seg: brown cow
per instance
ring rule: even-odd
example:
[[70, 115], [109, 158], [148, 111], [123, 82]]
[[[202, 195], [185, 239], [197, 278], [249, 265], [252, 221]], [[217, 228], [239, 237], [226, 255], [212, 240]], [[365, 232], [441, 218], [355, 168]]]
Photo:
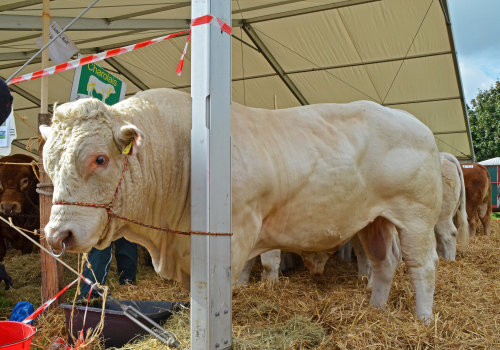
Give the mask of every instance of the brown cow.
[[[36, 190], [36, 186], [38, 182], [32, 167], [25, 163], [30, 163], [35, 159], [29, 156], [21, 154], [7, 156], [0, 159], [0, 192], [1, 196], [0, 205], [0, 214], [6, 217], [11, 217], [14, 225], [32, 231], [39, 228], [39, 198]], [[2, 221], [0, 225], [0, 262], [2, 262], [6, 253], [7, 247], [6, 240], [10, 242], [13, 247], [21, 251], [23, 254], [30, 253], [32, 249], [32, 243], [18, 232]], [[18, 165], [8, 163], [23, 163]], [[6, 281], [6, 290], [9, 285]]]
[[483, 165], [475, 163], [469, 164], [462, 164], [462, 167], [466, 192], [466, 207], [469, 225], [470, 234], [471, 236], [475, 235], [479, 219], [482, 223], [485, 235], [490, 235], [490, 224], [492, 208], [491, 200], [492, 196], [491, 179], [488, 170]]

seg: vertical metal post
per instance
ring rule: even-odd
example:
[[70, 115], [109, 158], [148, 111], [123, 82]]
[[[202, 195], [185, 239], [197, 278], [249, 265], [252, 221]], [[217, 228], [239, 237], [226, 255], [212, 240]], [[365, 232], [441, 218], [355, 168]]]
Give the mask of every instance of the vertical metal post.
[[[41, 287], [42, 301], [46, 301], [53, 297], [62, 287], [63, 280], [62, 277], [62, 265], [57, 263], [54, 258], [42, 250], [41, 253], [41, 266], [42, 274]], [[49, 247], [44, 237], [44, 228], [50, 219], [50, 215], [52, 200], [51, 196], [40, 195], [40, 226], [42, 234], [40, 242], [45, 248]], [[41, 108], [39, 116], [39, 125], [50, 125], [50, 116], [48, 113], [48, 97], [49, 91], [48, 76], [41, 78]], [[42, 44], [49, 42], [49, 31], [50, 13], [49, 0], [43, 0], [42, 15]], [[49, 67], [49, 52], [46, 50], [42, 52], [42, 68]], [[45, 172], [42, 165], [40, 168], [40, 181], [45, 184], [51, 181]], [[51, 307], [55, 306], [60, 302], [64, 302], [64, 299], [58, 299]], [[40, 148], [39, 158], [40, 164], [42, 161], [42, 148]]]
[[[207, 24], [192, 27], [191, 59], [192, 130], [191, 137], [191, 230], [227, 233], [232, 232], [231, 219], [231, 145], [230, 122], [231, 82], [231, 38], [216, 25]], [[191, 240], [191, 341], [192, 349], [225, 349], [231, 347], [232, 325], [231, 254], [231, 236], [200, 236], [192, 235]], [[231, 1], [192, 0], [192, 19], [207, 15], [212, 15], [231, 25]]]

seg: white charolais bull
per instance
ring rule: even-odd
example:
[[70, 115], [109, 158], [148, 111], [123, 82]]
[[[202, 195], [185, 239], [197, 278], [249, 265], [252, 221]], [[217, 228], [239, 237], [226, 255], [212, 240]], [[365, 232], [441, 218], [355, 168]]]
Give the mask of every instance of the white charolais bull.
[[[246, 107], [233, 102], [231, 109], [233, 202], [232, 273], [233, 283], [237, 280], [247, 260], [272, 249], [281, 249], [299, 253], [327, 250], [342, 244], [361, 231], [360, 238], [372, 257], [374, 285], [370, 303], [381, 307], [386, 303], [396, 265], [388, 252], [391, 248], [391, 234], [396, 227], [400, 237], [402, 251], [416, 294], [416, 315], [423, 319], [431, 318], [437, 259], [434, 229], [441, 208], [441, 182], [439, 154], [431, 131], [410, 114], [365, 101], [346, 104], [322, 104], [273, 111]], [[190, 153], [191, 99], [188, 94], [170, 89], [158, 89], [141, 92], [111, 107], [95, 99], [85, 99], [63, 104], [55, 109], [52, 126], [40, 127], [46, 142], [43, 152], [44, 167], [54, 183], [53, 202], [109, 203], [113, 197], [127, 157], [122, 152], [131, 141], [132, 148], [124, 178], [114, 203], [114, 211], [125, 217], [149, 224], [185, 231], [190, 230]], [[94, 247], [103, 248], [121, 236], [145, 246], [150, 253], [156, 270], [161, 276], [176, 280], [189, 287], [190, 261], [190, 237], [156, 231], [119, 219], [108, 220], [106, 210], [98, 208], [59, 204], [52, 207], [50, 220], [45, 229], [47, 240], [54, 249], [61, 249], [63, 241], [69, 251], [82, 252]]]

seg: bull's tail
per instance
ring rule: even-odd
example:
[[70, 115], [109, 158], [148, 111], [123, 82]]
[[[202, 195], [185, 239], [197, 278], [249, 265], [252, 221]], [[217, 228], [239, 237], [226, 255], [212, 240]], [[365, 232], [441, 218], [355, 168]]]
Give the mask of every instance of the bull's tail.
[[454, 220], [458, 230], [457, 239], [458, 247], [461, 251], [465, 251], [468, 244], [470, 235], [469, 230], [469, 226], [467, 218], [466, 205], [466, 197], [464, 180], [463, 173], [461, 166], [457, 159], [452, 155], [444, 152], [440, 154], [443, 155], [445, 159], [449, 160], [455, 164], [460, 178], [460, 189], [461, 187], [457, 214], [456, 212]]

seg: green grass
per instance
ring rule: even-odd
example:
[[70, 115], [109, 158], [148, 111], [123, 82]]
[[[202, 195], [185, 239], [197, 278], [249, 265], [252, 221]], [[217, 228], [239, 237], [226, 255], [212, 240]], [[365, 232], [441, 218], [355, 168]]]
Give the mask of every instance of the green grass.
[[492, 215], [492, 219], [495, 220], [500, 220], [500, 212], [493, 212]]

